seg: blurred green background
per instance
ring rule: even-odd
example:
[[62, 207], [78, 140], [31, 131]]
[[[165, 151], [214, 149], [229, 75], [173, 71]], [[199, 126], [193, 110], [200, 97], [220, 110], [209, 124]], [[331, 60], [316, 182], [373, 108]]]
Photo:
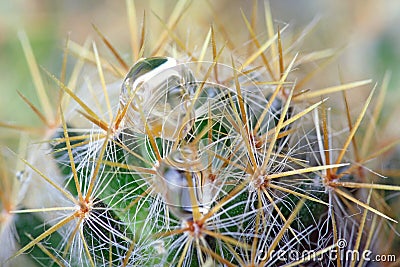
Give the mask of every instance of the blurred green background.
[[[38, 63], [57, 75], [61, 69], [63, 45], [67, 35], [72, 40], [82, 44], [88, 35], [96, 36], [91, 23], [96, 25], [112, 42], [123, 55], [129, 55], [129, 33], [125, 1], [89, 0], [85, 1], [37, 0], [16, 0], [14, 1], [0, 1], [0, 120], [30, 125], [34, 125], [39, 121], [17, 94], [18, 89], [34, 103], [38, 103], [33, 84], [18, 36], [18, 31], [24, 31], [29, 37]], [[306, 51], [315, 49], [347, 47], [334, 68], [340, 67], [346, 81], [370, 78], [380, 82], [385, 71], [389, 69], [393, 72], [390, 88], [390, 94], [397, 94], [400, 83], [400, 36], [400, 2], [396, 0], [376, 1], [368, 0], [342, 1], [324, 1], [270, 0], [274, 19], [278, 22], [288, 23], [295, 29], [299, 31], [315, 18], [319, 17], [320, 21], [311, 38], [306, 39], [302, 47]], [[232, 37], [234, 37], [237, 23], [243, 24], [240, 13], [241, 8], [246, 14], [251, 15], [252, 0], [241, 1], [222, 0], [212, 1], [218, 15], [218, 20], [222, 22]], [[155, 13], [163, 17], [170, 12], [176, 1], [135, 1], [140, 19], [145, 8], [148, 17], [155, 16], [148, 10], [150, 6]], [[190, 27], [200, 27], [212, 23], [214, 19], [205, 1], [193, 1], [197, 6], [187, 19], [195, 22]], [[16, 132], [0, 129], [0, 142], [10, 145]], [[263, 3], [259, 0], [259, 18], [263, 18]], [[52, 83], [45, 78], [45, 86], [51, 90]], [[161, 25], [148, 24], [149, 31]], [[337, 72], [333, 76], [337, 81]]]

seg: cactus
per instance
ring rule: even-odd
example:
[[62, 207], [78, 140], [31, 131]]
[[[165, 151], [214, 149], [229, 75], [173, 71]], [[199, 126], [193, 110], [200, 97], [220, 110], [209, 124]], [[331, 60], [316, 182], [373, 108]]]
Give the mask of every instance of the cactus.
[[[65, 51], [77, 53], [78, 59], [73, 73], [81, 72], [82, 63], [95, 66], [96, 77], [78, 84], [74, 75], [66, 81], [64, 69], [60, 78], [43, 68], [42, 72], [58, 90], [57, 104], [52, 108], [45, 91], [40, 96], [42, 107], [38, 108], [25, 97], [20, 95], [45, 124], [34, 131], [6, 123], [0, 125], [36, 134], [34, 141], [21, 143], [19, 152], [3, 152], [1, 186], [2, 215], [0, 239], [10, 244], [0, 259], [5, 266], [31, 260], [42, 266], [347, 266], [371, 264], [365, 257], [349, 259], [348, 251], [360, 254], [368, 250], [375, 255], [389, 252], [383, 248], [387, 237], [393, 254], [399, 244], [396, 228], [398, 214], [392, 208], [399, 186], [395, 185], [394, 178], [385, 178], [385, 172], [375, 159], [390, 161], [387, 156], [398, 145], [398, 139], [372, 145], [374, 127], [378, 124], [389, 75], [383, 79], [375, 107], [372, 107], [378, 86], [372, 86], [369, 79], [322, 88], [312, 84], [315, 73], [307, 71], [306, 65], [317, 60], [329, 62], [336, 53], [332, 50], [311, 54], [295, 53], [291, 45], [287, 27], [278, 28], [272, 22], [270, 10], [266, 2], [267, 37], [262, 39], [243, 13], [244, 25], [252, 39], [244, 45], [225, 44], [222, 30], [211, 26], [203, 42], [196, 44], [197, 50], [187, 46], [177, 33], [177, 25], [190, 4], [180, 0], [166, 23], [156, 15], [164, 27], [157, 42], [145, 42], [146, 23], [133, 34], [133, 51], [131, 68], [98, 28], [94, 29], [115, 58], [106, 59], [100, 55], [95, 42], [92, 48], [67, 42]], [[354, 113], [347, 101], [347, 91], [359, 87], [370, 91], [361, 109]], [[136, 18], [134, 1], [127, 1], [129, 18]], [[25, 51], [30, 49], [27, 39], [22, 37]], [[12, 158], [17, 166], [6, 164]], [[370, 118], [366, 115], [369, 110], [374, 114]], [[392, 161], [396, 161], [396, 153], [392, 153]]]

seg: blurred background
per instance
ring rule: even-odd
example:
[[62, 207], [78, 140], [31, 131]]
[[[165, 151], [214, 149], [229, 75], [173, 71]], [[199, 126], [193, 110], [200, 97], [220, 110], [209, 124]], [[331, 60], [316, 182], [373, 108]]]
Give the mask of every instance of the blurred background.
[[[17, 0], [13, 1], [0, 1], [0, 121], [5, 121], [33, 125], [39, 121], [17, 94], [18, 89], [34, 103], [39, 103], [18, 36], [19, 32], [24, 31], [29, 38], [38, 63], [56, 75], [60, 72], [64, 45], [67, 35], [73, 41], [82, 44], [89, 35], [97, 36], [91, 24], [96, 25], [125, 58], [129, 58], [130, 51], [128, 22], [125, 1], [88, 0], [84, 1], [73, 0], [69, 1], [51, 0]], [[301, 47], [306, 53], [317, 49], [345, 47], [345, 50], [333, 69], [340, 68], [345, 82], [370, 78], [380, 82], [386, 70], [391, 70], [393, 74], [389, 90], [388, 101], [394, 105], [397, 100], [390, 95], [399, 95], [400, 75], [400, 21], [400, 2], [396, 0], [377, 1], [369, 0], [340, 1], [284, 0], [270, 0], [274, 20], [279, 24], [289, 23], [292, 29], [299, 32], [315, 19], [319, 19], [317, 26]], [[214, 14], [206, 1], [194, 1], [189, 11], [190, 15], [185, 17], [188, 32], [202, 26], [207, 31], [208, 25], [216, 20], [224, 25], [232, 39], [239, 34], [235, 25], [240, 24], [243, 29], [244, 24], [240, 12], [241, 8], [250, 18], [253, 0], [221, 0], [213, 2]], [[155, 19], [154, 13], [164, 19], [171, 11], [177, 1], [147, 1], [141, 0], [135, 2], [140, 20], [145, 9], [149, 36], [163, 26]], [[13, 133], [0, 128], [0, 142], [5, 143], [12, 142]], [[260, 25], [263, 25], [264, 1], [258, 1]], [[45, 78], [45, 87], [51, 90], [52, 82]], [[321, 79], [329, 79], [329, 73]], [[337, 80], [337, 70], [333, 77]]]

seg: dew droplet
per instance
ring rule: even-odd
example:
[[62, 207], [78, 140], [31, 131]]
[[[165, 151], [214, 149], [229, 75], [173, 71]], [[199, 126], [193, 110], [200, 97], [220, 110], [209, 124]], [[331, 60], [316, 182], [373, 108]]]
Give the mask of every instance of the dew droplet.
[[[205, 214], [209, 211], [208, 203], [204, 203], [203, 198], [203, 189], [202, 182], [204, 174], [201, 165], [201, 161], [196, 157], [196, 153], [192, 152], [189, 147], [185, 147], [172, 152], [171, 152], [169, 156], [160, 162], [160, 164], [157, 168], [157, 174], [155, 182], [156, 191], [160, 193], [173, 214], [178, 218], [184, 220], [188, 220], [192, 218], [193, 208], [196, 205], [201, 213]], [[195, 204], [190, 196], [193, 191], [195, 199]]]
[[189, 112], [190, 102], [190, 96], [196, 91], [196, 84], [195, 79], [190, 69], [183, 64], [178, 64], [175, 59], [166, 57], [153, 57], [140, 60], [130, 70], [122, 84], [120, 99], [121, 109], [129, 105], [124, 120], [124, 127], [140, 133], [151, 134], [155, 137], [160, 137], [165, 139], [175, 141], [178, 137], [183, 138], [191, 126], [193, 115]]

